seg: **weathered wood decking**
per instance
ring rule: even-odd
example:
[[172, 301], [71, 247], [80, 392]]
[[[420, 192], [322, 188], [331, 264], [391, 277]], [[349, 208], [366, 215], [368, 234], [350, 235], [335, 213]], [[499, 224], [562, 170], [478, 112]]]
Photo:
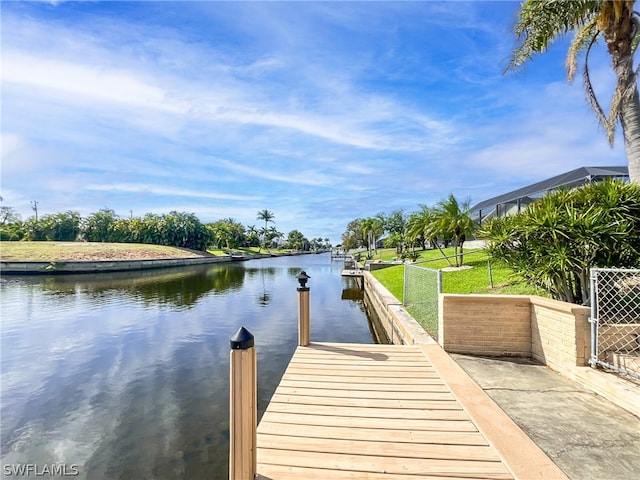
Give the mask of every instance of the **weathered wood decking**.
[[[315, 343], [307, 347], [298, 347], [258, 427], [257, 472], [261, 479], [445, 479], [464, 478], [503, 479], [518, 478], [518, 473], [527, 472], [527, 478], [566, 478], [522, 432], [500, 432], [493, 445], [486, 435], [495, 425], [504, 426], [505, 418], [487, 418], [485, 432], [480, 429], [453, 391], [457, 389], [462, 396], [480, 394], [463, 383], [461, 391], [456, 371], [452, 372], [453, 390], [428, 358], [428, 346], [407, 346]], [[515, 441], [522, 443], [513, 447], [515, 452], [522, 450], [521, 459], [503, 458], [513, 454], [507, 445]], [[481, 409], [482, 415], [491, 417], [496, 411]], [[448, 359], [440, 370], [452, 368]], [[497, 450], [506, 442], [506, 454]], [[436, 363], [444, 360], [436, 354]]]

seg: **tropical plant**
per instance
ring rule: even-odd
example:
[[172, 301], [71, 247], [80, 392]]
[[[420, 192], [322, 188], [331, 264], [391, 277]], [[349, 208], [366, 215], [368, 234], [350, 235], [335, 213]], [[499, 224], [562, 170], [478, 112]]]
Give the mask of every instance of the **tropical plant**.
[[375, 217], [367, 218], [361, 221], [361, 229], [363, 234], [366, 238], [366, 241], [368, 256], [371, 257], [372, 251], [377, 252], [377, 238], [384, 232], [384, 222], [381, 214], [379, 214]]
[[259, 234], [259, 230], [254, 225], [246, 226], [245, 233], [247, 238], [246, 239], [247, 244], [252, 247], [259, 246], [260, 242]]
[[46, 215], [38, 219], [31, 217], [24, 223], [25, 233], [24, 237], [26, 240], [41, 241], [47, 240], [52, 241], [75, 241], [80, 232], [80, 222], [81, 218], [79, 212], [69, 211], [69, 212]]
[[473, 233], [475, 225], [471, 217], [470, 201], [460, 203], [453, 194], [450, 194], [447, 199], [439, 202], [434, 209], [433, 214], [433, 220], [427, 228], [427, 232], [430, 232], [432, 236], [439, 234], [453, 238], [455, 242], [454, 247], [454, 254], [456, 266], [461, 266], [464, 262], [463, 246], [467, 236]]
[[[515, 31], [519, 44], [513, 53], [506, 70], [518, 68], [535, 54], [544, 52], [554, 40], [572, 31], [576, 31], [566, 61], [569, 82], [573, 81], [578, 65], [577, 56], [584, 52], [583, 77], [587, 99], [607, 133], [609, 141], [613, 146], [615, 128], [619, 120], [622, 128], [629, 167], [629, 176], [633, 183], [640, 184], [640, 101], [633, 62], [633, 57], [640, 39], [639, 16], [634, 10], [635, 0], [608, 0], [604, 1], [584, 0], [561, 1], [555, 0], [526, 0], [522, 4], [515, 27]], [[604, 112], [595, 94], [590, 80], [589, 63], [589, 53], [599, 38], [603, 38], [610, 56], [617, 81], [608, 114]]]
[[111, 209], [104, 208], [97, 212], [91, 214], [83, 220], [81, 225], [82, 235], [85, 240], [93, 242], [110, 242], [110, 232], [113, 225], [117, 218], [115, 211]]
[[259, 250], [260, 251], [267, 241], [266, 236], [268, 233], [268, 223], [273, 223], [275, 218], [275, 214], [267, 209], [259, 211], [257, 215], [257, 219], [265, 222], [264, 228], [260, 230], [263, 237], [262, 244]]
[[[24, 235], [24, 227], [19, 213], [12, 207], [6, 206], [2, 206], [0, 209], [0, 241], [16, 241], [21, 240]], [[2, 200], [1, 196], [0, 200]]]
[[605, 182], [589, 184], [572, 190], [560, 190], [549, 194], [529, 206], [525, 211], [515, 215], [497, 218], [485, 224], [478, 235], [490, 241], [489, 250], [491, 256], [504, 263], [531, 283], [546, 290], [557, 299], [574, 303], [588, 304], [590, 296], [589, 287], [589, 274], [592, 267], [640, 267], [640, 186], [609, 180]]
[[347, 251], [361, 247], [365, 244], [365, 240], [363, 235], [362, 224], [362, 219], [354, 219], [347, 225], [346, 230], [342, 235], [342, 244], [338, 245], [345, 251]]
[[426, 233], [430, 224], [433, 222], [433, 212], [432, 208], [424, 204], [420, 204], [420, 210], [411, 214], [408, 219], [407, 224], [407, 240], [414, 245], [417, 241], [424, 251], [426, 248], [426, 242], [429, 240]]
[[0, 206], [0, 225], [6, 225], [17, 222], [21, 220], [21, 216], [13, 207], [5, 206]]
[[389, 233], [388, 241], [385, 242], [385, 246], [395, 247], [398, 254], [402, 253], [404, 248], [407, 220], [403, 210], [397, 210], [384, 217], [384, 230]]
[[24, 224], [21, 220], [17, 220], [10, 223], [0, 225], [0, 241], [17, 241], [22, 240], [25, 234], [25, 229]]
[[296, 230], [291, 230], [288, 235], [286, 245], [290, 248], [297, 250], [304, 250], [306, 245], [308, 247], [309, 242], [306, 238], [300, 231]]
[[213, 244], [218, 248], [225, 248], [229, 250], [237, 248], [243, 245], [246, 240], [245, 229], [241, 223], [232, 218], [226, 218], [207, 225], [209, 231], [210, 231]]

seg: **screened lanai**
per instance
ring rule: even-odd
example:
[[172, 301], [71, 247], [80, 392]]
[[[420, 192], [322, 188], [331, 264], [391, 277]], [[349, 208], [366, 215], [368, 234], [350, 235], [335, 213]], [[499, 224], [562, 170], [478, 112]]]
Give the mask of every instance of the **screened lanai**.
[[497, 216], [503, 216], [519, 212], [527, 206], [550, 191], [561, 187], [572, 188], [588, 183], [600, 181], [606, 178], [612, 178], [628, 180], [628, 168], [624, 166], [615, 166], [611, 167], [582, 167], [507, 193], [485, 200], [472, 207], [472, 217], [476, 223], [480, 224]]

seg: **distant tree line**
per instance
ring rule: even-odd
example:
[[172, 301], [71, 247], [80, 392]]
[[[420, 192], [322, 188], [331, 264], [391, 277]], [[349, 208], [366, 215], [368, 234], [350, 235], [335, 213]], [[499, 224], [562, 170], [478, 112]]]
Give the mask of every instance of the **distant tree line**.
[[346, 250], [361, 248], [366, 248], [369, 257], [374, 255], [380, 243], [386, 248], [395, 248], [400, 258], [407, 259], [417, 259], [416, 247], [423, 249], [430, 248], [439, 248], [453, 245], [455, 249], [454, 256], [456, 266], [462, 265], [464, 259], [463, 254], [463, 245], [467, 238], [473, 235], [475, 226], [470, 216], [469, 202], [459, 202], [453, 194], [449, 197], [433, 206], [421, 205], [419, 210], [408, 215], [402, 210], [395, 211], [388, 215], [380, 212], [373, 217], [355, 219], [348, 224], [346, 230], [343, 234], [341, 247]]
[[192, 213], [173, 211], [167, 214], [159, 214], [148, 213], [141, 217], [119, 217], [114, 210], [104, 208], [83, 218], [78, 212], [74, 211], [31, 217], [22, 222], [20, 215], [12, 207], [0, 206], [0, 241], [70, 241], [81, 240], [95, 242], [140, 243], [174, 246], [203, 251], [210, 247], [230, 250], [245, 247], [276, 248], [289, 248], [297, 250], [314, 250], [330, 248], [329, 239], [316, 238], [309, 240], [297, 230], [291, 231], [286, 239], [274, 226], [268, 227], [267, 223], [273, 223], [275, 216], [267, 210], [258, 213], [258, 219], [264, 220], [264, 212], [268, 213], [264, 228], [258, 229], [254, 226], [245, 227], [239, 222], [231, 218], [222, 219], [212, 223], [204, 224]]
[[455, 248], [456, 265], [462, 265], [462, 247], [466, 239], [473, 235], [488, 242], [487, 250], [492, 260], [505, 264], [529, 283], [547, 291], [554, 299], [581, 304], [588, 304], [590, 299], [589, 276], [591, 268], [640, 268], [640, 185], [612, 180], [587, 184], [573, 189], [561, 189], [550, 192], [518, 214], [496, 218], [478, 228], [470, 217], [469, 202], [459, 203], [453, 195], [431, 207], [420, 204], [421, 209], [406, 216], [401, 210], [388, 215], [380, 213], [373, 217], [356, 219], [350, 222], [342, 238], [341, 247], [346, 250], [364, 248], [372, 254], [381, 238], [384, 247], [397, 249], [400, 258], [416, 259], [414, 248], [438, 248], [452, 244]]

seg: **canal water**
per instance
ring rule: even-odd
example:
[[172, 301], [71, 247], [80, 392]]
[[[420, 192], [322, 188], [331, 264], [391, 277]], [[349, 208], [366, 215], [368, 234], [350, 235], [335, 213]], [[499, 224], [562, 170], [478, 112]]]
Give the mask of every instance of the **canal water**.
[[329, 254], [270, 258], [236, 263], [153, 271], [87, 275], [1, 278], [0, 406], [2, 475], [28, 464], [34, 478], [45, 469], [61, 468], [81, 479], [228, 479], [229, 337], [242, 325], [255, 335], [258, 358], [258, 409], [261, 417], [297, 344], [297, 274], [304, 269], [310, 277], [311, 341], [375, 343], [361, 300], [353, 300], [353, 280], [341, 278], [342, 261], [332, 260]]

